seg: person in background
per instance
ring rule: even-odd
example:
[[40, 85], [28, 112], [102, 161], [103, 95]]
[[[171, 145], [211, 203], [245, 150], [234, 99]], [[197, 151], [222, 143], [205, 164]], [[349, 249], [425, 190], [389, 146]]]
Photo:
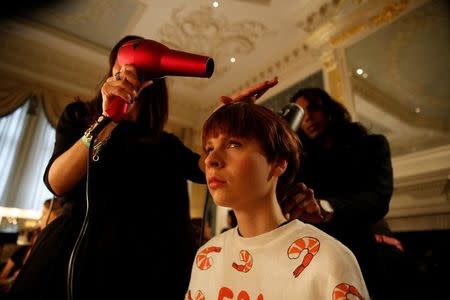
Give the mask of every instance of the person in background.
[[42, 208], [42, 212], [38, 227], [27, 231], [27, 243], [18, 247], [7, 261], [0, 274], [0, 294], [2, 293], [6, 294], [23, 266], [26, 262], [41, 231], [62, 213], [62, 203], [60, 198], [55, 197], [44, 201]]
[[373, 299], [383, 299], [383, 275], [378, 272], [376, 264], [376, 241], [371, 226], [381, 220], [387, 214], [393, 189], [393, 175], [389, 143], [383, 135], [371, 134], [359, 123], [351, 121], [351, 117], [346, 108], [334, 99], [325, 90], [318, 88], [300, 89], [290, 100], [304, 108], [304, 117], [298, 133], [303, 145], [302, 167], [295, 181], [304, 183], [314, 194], [316, 203], [320, 205], [322, 218], [308, 218], [309, 222], [314, 223], [321, 229], [337, 239], [352, 250], [359, 262], [368, 288]]
[[214, 237], [199, 249], [193, 264], [190, 284], [184, 299], [343, 299], [348, 293], [360, 299], [369, 299], [367, 290], [358, 263], [350, 250], [338, 241], [315, 227], [297, 220], [287, 221], [277, 200], [283, 199], [286, 192], [293, 183], [300, 163], [300, 142], [296, 135], [282, 118], [267, 108], [250, 103], [231, 103], [221, 107], [210, 116], [203, 126], [202, 133], [202, 142], [205, 155], [206, 176], [209, 190], [216, 205], [231, 208], [236, 214], [238, 226]]
[[53, 198], [45, 200], [43, 204], [42, 214], [39, 223], [41, 230], [43, 229], [61, 215], [63, 210], [63, 203], [60, 197], [53, 197]]
[[228, 230], [237, 226], [237, 220], [234, 211], [230, 209], [227, 213], [227, 227], [226, 227], [221, 230], [221, 234], [222, 233]]
[[[200, 156], [189, 149], [178, 138], [164, 130], [168, 115], [168, 95], [165, 79], [140, 78], [137, 70], [131, 65], [120, 65], [117, 60], [118, 50], [124, 43], [143, 38], [136, 36], [125, 36], [113, 47], [109, 57], [109, 68], [96, 96], [89, 102], [76, 101], [67, 106], [58, 122], [54, 152], [48, 163], [44, 176], [45, 183], [52, 192], [63, 199], [64, 207], [63, 215], [50, 224], [40, 237], [27, 264], [14, 283], [10, 292], [12, 299], [64, 299], [117, 298], [132, 299], [147, 295], [154, 298], [179, 299], [184, 297], [196, 248], [196, 241], [190, 220], [187, 180], [205, 184], [205, 176], [199, 164]], [[255, 100], [276, 84], [276, 79], [258, 84], [222, 101], [243, 101], [258, 93], [251, 101]], [[110, 117], [106, 111], [117, 96], [129, 104], [125, 116], [117, 122], [110, 122], [103, 128], [97, 127]], [[91, 142], [93, 146], [92, 159], [87, 169]], [[91, 132], [99, 130], [97, 138], [93, 140]], [[151, 240], [144, 243], [140, 240], [151, 236]], [[90, 183], [86, 198], [86, 182]], [[133, 263], [125, 263], [131, 258]]]
[[[200, 237], [201, 235], [203, 218], [202, 218], [196, 217], [198, 218], [192, 218], [191, 221], [194, 231], [196, 237], [198, 237], [197, 248], [200, 247]], [[203, 233], [203, 235], [201, 241], [203, 243], [207, 241], [213, 237], [212, 229], [208, 220], [204, 220]]]
[[39, 227], [36, 228], [28, 229], [23, 234], [26, 238], [26, 242], [17, 246], [10, 257], [8, 259], [2, 269], [0, 273], [0, 296], [7, 294], [17, 276], [26, 260], [37, 237], [40, 231]]

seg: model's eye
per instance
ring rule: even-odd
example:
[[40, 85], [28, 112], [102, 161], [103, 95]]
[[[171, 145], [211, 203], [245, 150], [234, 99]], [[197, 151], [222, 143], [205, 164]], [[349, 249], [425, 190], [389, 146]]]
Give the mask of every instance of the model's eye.
[[235, 140], [230, 140], [228, 143], [228, 148], [239, 148], [243, 145], [241, 143]]
[[213, 147], [210, 145], [206, 145], [204, 148], [204, 149], [205, 154], [209, 154], [212, 150], [213, 152]]

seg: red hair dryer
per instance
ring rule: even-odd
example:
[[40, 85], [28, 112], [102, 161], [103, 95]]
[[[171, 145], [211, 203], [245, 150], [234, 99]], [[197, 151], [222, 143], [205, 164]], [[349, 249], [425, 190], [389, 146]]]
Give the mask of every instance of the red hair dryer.
[[[214, 69], [214, 62], [212, 58], [185, 52], [173, 50], [162, 44], [152, 40], [142, 39], [138, 39], [123, 44], [119, 49], [117, 58], [120, 65], [129, 64], [134, 65], [139, 71], [141, 76], [146, 79], [161, 78], [170, 75], [176, 76], [199, 77], [208, 78], [212, 76]], [[115, 97], [111, 102], [110, 106], [106, 109], [106, 113], [110, 116], [113, 121], [117, 122], [121, 120], [128, 110], [128, 103], [119, 97]]]

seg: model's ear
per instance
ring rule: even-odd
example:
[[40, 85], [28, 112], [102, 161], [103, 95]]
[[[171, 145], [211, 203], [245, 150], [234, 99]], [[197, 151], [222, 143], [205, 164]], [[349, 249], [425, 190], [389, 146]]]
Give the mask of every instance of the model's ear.
[[287, 160], [281, 160], [274, 165], [273, 176], [279, 177], [284, 173], [287, 168]]

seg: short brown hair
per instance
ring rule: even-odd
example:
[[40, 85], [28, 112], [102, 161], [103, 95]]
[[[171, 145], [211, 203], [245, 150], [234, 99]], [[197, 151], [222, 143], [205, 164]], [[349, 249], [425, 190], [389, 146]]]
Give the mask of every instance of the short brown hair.
[[271, 110], [263, 106], [245, 102], [237, 102], [224, 105], [215, 111], [206, 121], [202, 129], [202, 145], [204, 147], [208, 138], [212, 136], [215, 137], [221, 133], [236, 137], [249, 138], [255, 138], [259, 143], [264, 152], [269, 163], [279, 160], [286, 160], [288, 163], [287, 169], [279, 179], [277, 186], [277, 194], [278, 200], [282, 200], [289, 186], [294, 180], [298, 171], [300, 162], [300, 141], [296, 134], [282, 118]]

